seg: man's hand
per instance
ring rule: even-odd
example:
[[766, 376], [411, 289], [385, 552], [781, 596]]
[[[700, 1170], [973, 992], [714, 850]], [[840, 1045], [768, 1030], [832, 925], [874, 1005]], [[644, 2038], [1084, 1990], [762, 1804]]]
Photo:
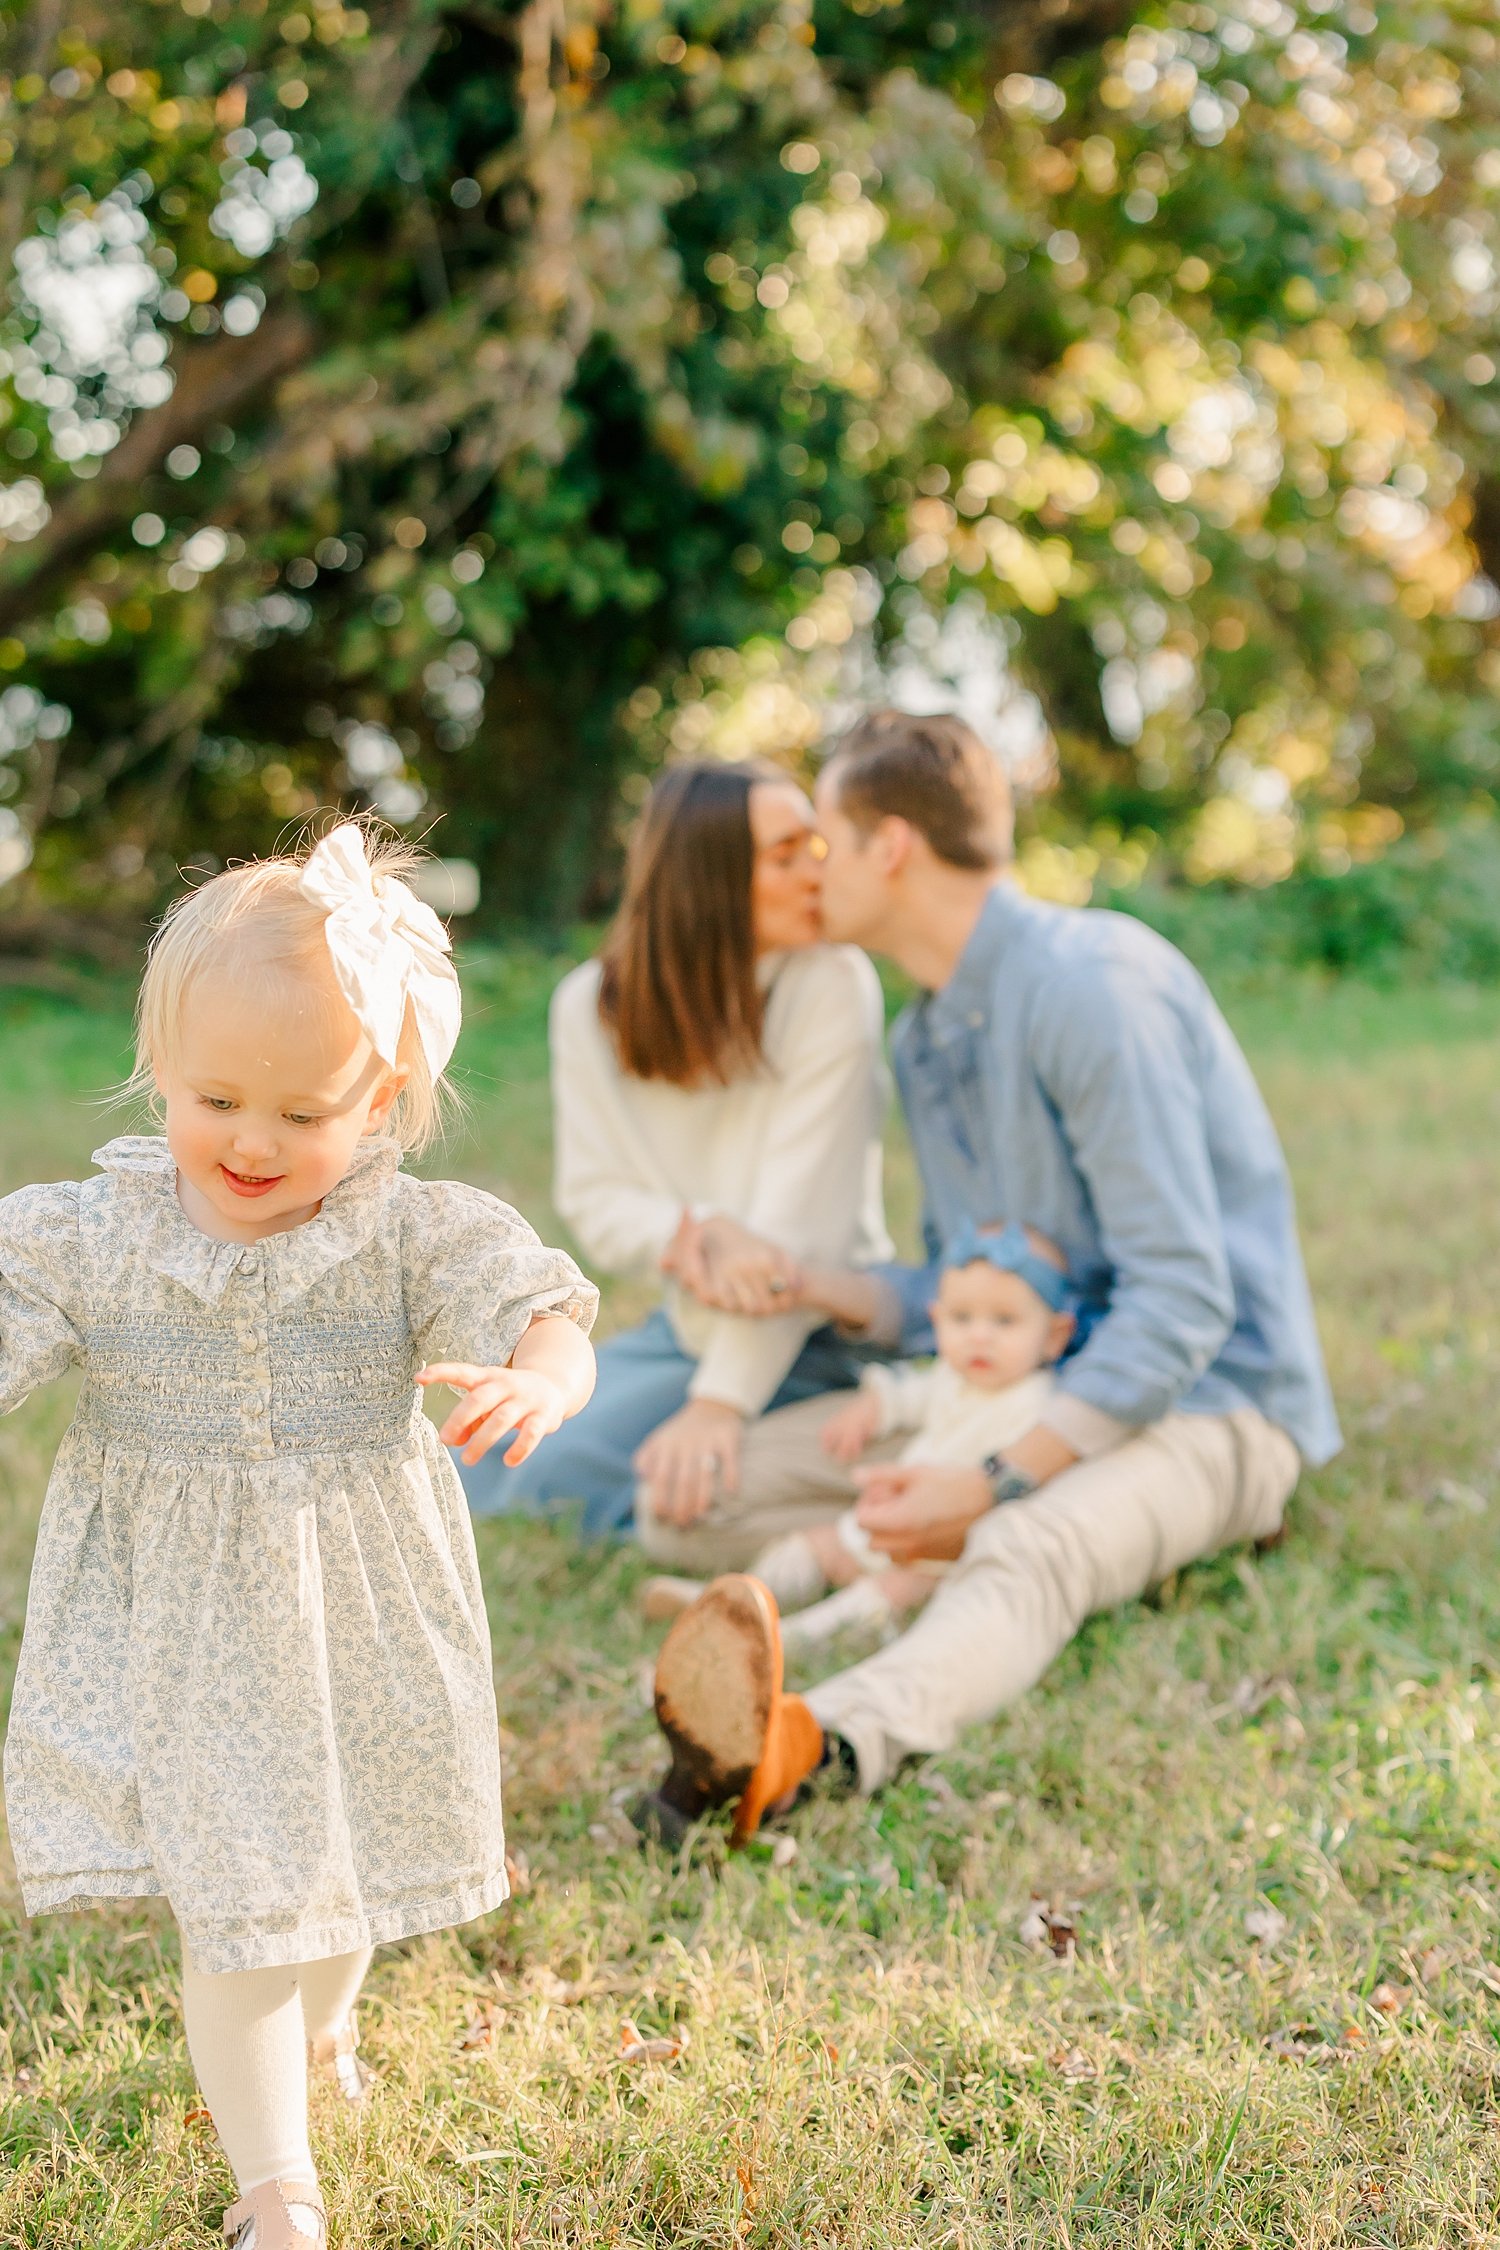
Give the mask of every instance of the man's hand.
[[892, 1465], [875, 1466], [855, 1473], [861, 1492], [855, 1516], [876, 1550], [888, 1554], [897, 1565], [922, 1560], [954, 1560], [961, 1554], [970, 1528], [992, 1507], [988, 1481], [981, 1470], [923, 1465]]
[[[854, 1473], [862, 1493], [855, 1513], [874, 1547], [900, 1564], [920, 1560], [954, 1560], [961, 1554], [969, 1530], [994, 1504], [989, 1482], [982, 1470], [919, 1465], [880, 1465]], [[1037, 1488], [1076, 1463], [1078, 1457], [1058, 1434], [1040, 1422], [1004, 1449], [1004, 1460], [1032, 1479]]]
[[660, 1425], [634, 1455], [634, 1466], [644, 1486], [649, 1509], [658, 1519], [685, 1529], [705, 1516], [720, 1486], [727, 1492], [737, 1491], [744, 1418], [737, 1408], [710, 1399], [694, 1399]]
[[882, 1417], [880, 1401], [873, 1391], [861, 1389], [829, 1417], [822, 1430], [821, 1443], [824, 1450], [833, 1460], [847, 1464], [853, 1464], [879, 1434]]
[[422, 1369], [415, 1378], [423, 1388], [444, 1382], [466, 1394], [440, 1427], [439, 1438], [445, 1445], [462, 1448], [461, 1458], [469, 1466], [477, 1462], [508, 1432], [515, 1431], [514, 1442], [503, 1457], [507, 1466], [518, 1466], [574, 1409], [565, 1386], [548, 1374], [522, 1367], [483, 1367], [462, 1363], [438, 1363]]

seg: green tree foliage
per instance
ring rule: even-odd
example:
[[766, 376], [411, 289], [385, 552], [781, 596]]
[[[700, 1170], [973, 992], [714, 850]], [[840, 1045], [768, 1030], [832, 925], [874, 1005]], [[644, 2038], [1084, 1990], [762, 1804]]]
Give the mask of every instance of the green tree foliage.
[[371, 803], [483, 861], [490, 905], [512, 913], [572, 909], [609, 873], [621, 788], [674, 746], [798, 752], [890, 646], [920, 650], [946, 612], [990, 631], [1047, 721], [1031, 778], [1057, 780], [1032, 851], [1037, 879], [1075, 888], [1119, 836], [1157, 835], [1190, 874], [1273, 878], [1306, 854], [1335, 869], [1495, 781], [1500, 555], [1500, 45], [1489, 0], [1156, 0], [391, 0], [39, 1], [10, 19], [0, 178], [0, 254], [13, 276], [0, 334], [7, 483], [0, 506], [0, 897], [23, 932], [59, 903], [147, 907], [187, 861], [260, 848], [315, 802]]

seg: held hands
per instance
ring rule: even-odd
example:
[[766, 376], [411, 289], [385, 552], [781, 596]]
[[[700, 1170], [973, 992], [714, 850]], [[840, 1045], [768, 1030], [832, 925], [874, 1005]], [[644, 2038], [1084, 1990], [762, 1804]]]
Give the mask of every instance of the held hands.
[[[921, 1465], [880, 1465], [855, 1473], [861, 1492], [856, 1515], [874, 1547], [900, 1564], [920, 1560], [953, 1560], [961, 1554], [970, 1527], [992, 1506], [991, 1488], [983, 1470]], [[1070, 1467], [1079, 1457], [1051, 1427], [1039, 1423], [1005, 1448], [1005, 1461], [1041, 1486]]]
[[744, 1420], [738, 1409], [710, 1399], [694, 1399], [657, 1427], [633, 1457], [635, 1467], [645, 1489], [646, 1502], [654, 1517], [682, 1528], [691, 1525], [705, 1516], [719, 1488], [730, 1493], [737, 1491]]
[[427, 1366], [415, 1378], [424, 1387], [444, 1383], [466, 1394], [443, 1422], [438, 1436], [444, 1445], [463, 1448], [461, 1457], [468, 1466], [477, 1462], [506, 1434], [514, 1430], [514, 1442], [503, 1457], [507, 1466], [518, 1466], [575, 1408], [565, 1386], [548, 1374], [525, 1367], [488, 1367], [446, 1362]]
[[900, 1565], [921, 1560], [954, 1560], [961, 1554], [969, 1530], [991, 1507], [990, 1489], [983, 1472], [977, 1469], [891, 1464], [855, 1472], [861, 1492], [856, 1511], [858, 1523], [869, 1534], [873, 1547]]
[[736, 1221], [718, 1213], [700, 1221], [685, 1212], [660, 1261], [662, 1270], [674, 1276], [687, 1291], [712, 1309], [758, 1318], [798, 1308], [803, 1279], [797, 1262], [777, 1246], [757, 1236]]
[[870, 1390], [859, 1390], [829, 1417], [822, 1430], [821, 1441], [824, 1451], [836, 1462], [852, 1464], [880, 1433], [881, 1411], [879, 1399]]

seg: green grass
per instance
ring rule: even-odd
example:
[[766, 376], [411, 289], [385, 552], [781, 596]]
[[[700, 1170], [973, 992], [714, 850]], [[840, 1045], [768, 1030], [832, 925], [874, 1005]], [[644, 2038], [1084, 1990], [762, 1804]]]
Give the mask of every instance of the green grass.
[[[1302, 987], [1236, 1011], [1291, 1152], [1349, 1451], [1302, 1489], [1288, 1546], [1261, 1562], [1234, 1554], [1187, 1573], [1151, 1603], [1095, 1622], [1026, 1702], [875, 1802], [821, 1802], [798, 1820], [790, 1865], [706, 1848], [685, 1868], [634, 1851], [618, 1803], [658, 1762], [641, 1678], [652, 1644], [631, 1610], [639, 1564], [542, 1529], [481, 1528], [506, 1747], [509, 1829], [531, 1861], [531, 1888], [487, 1922], [380, 1954], [364, 2014], [381, 2092], [360, 2123], [319, 2107], [317, 2126], [339, 2245], [504, 2245], [1175, 2246], [1498, 2243], [1500, 2043], [1500, 1606], [1494, 1561], [1500, 1444], [1493, 1408], [1500, 1354], [1500, 995]], [[175, 2017], [173, 1929], [155, 1907], [27, 1924], [0, 1874], [0, 2244], [121, 2250], [208, 2243], [228, 2186], [197, 2104]], [[0, 1000], [0, 1186], [77, 1172], [113, 1125], [87, 1102], [124, 1060], [124, 999], [89, 1014], [11, 993]], [[523, 958], [470, 972], [469, 1131], [446, 1161], [548, 1222], [543, 963]], [[14, 1663], [35, 1514], [68, 1399], [49, 1393], [0, 1431], [0, 1655]], [[1071, 1906], [1079, 1937], [1071, 1963], [1026, 1951], [1018, 1932], [1032, 1894]], [[687, 2039], [677, 2061], [643, 2068], [616, 2060], [622, 2020]], [[1286, 1922], [1276, 1943], [1253, 1939], [1245, 1916], [1273, 1906]], [[909, 1224], [910, 1169], [895, 1150], [895, 1206]]]

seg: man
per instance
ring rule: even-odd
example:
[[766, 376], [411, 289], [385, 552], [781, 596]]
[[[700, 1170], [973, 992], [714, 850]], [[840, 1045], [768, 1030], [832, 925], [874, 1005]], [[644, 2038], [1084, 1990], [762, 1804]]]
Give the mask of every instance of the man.
[[[866, 719], [837, 747], [819, 782], [826, 934], [883, 953], [924, 989], [893, 1034], [894, 1065], [925, 1193], [924, 1240], [931, 1262], [961, 1225], [1022, 1221], [1060, 1246], [1078, 1299], [1080, 1339], [1037, 1423], [982, 1469], [874, 1466], [852, 1481], [820, 1448], [820, 1425], [837, 1401], [815, 1401], [769, 1416], [748, 1435], [738, 1488], [693, 1522], [666, 1523], [643, 1506], [638, 1527], [647, 1550], [681, 1570], [743, 1569], [768, 1537], [829, 1519], [858, 1489], [860, 1523], [893, 1559], [957, 1558], [923, 1613], [886, 1649], [800, 1698], [782, 1695], [775, 1606], [752, 1577], [721, 1577], [676, 1621], [660, 1655], [656, 1709], [674, 1756], [666, 1782], [640, 1809], [644, 1826], [672, 1835], [712, 1804], [737, 1801], [736, 1835], [823, 1764], [874, 1791], [908, 1755], [945, 1750], [963, 1726], [990, 1716], [1032, 1684], [1090, 1614], [1135, 1597], [1173, 1571], [1230, 1543], [1276, 1537], [1301, 1465], [1324, 1462], [1340, 1445], [1299, 1248], [1290, 1187], [1274, 1129], [1244, 1058], [1197, 972], [1166, 941], [1128, 917], [1037, 903], [1007, 879], [1011, 812], [1000, 766], [961, 722], [884, 712]], [[797, 1303], [825, 1311], [876, 1348], [922, 1351], [936, 1264], [857, 1275], [803, 1271], [765, 1244], [757, 1283], [738, 1259], [733, 1309], [762, 1314]], [[687, 1248], [684, 1279], [711, 1297], [714, 1273]]]

